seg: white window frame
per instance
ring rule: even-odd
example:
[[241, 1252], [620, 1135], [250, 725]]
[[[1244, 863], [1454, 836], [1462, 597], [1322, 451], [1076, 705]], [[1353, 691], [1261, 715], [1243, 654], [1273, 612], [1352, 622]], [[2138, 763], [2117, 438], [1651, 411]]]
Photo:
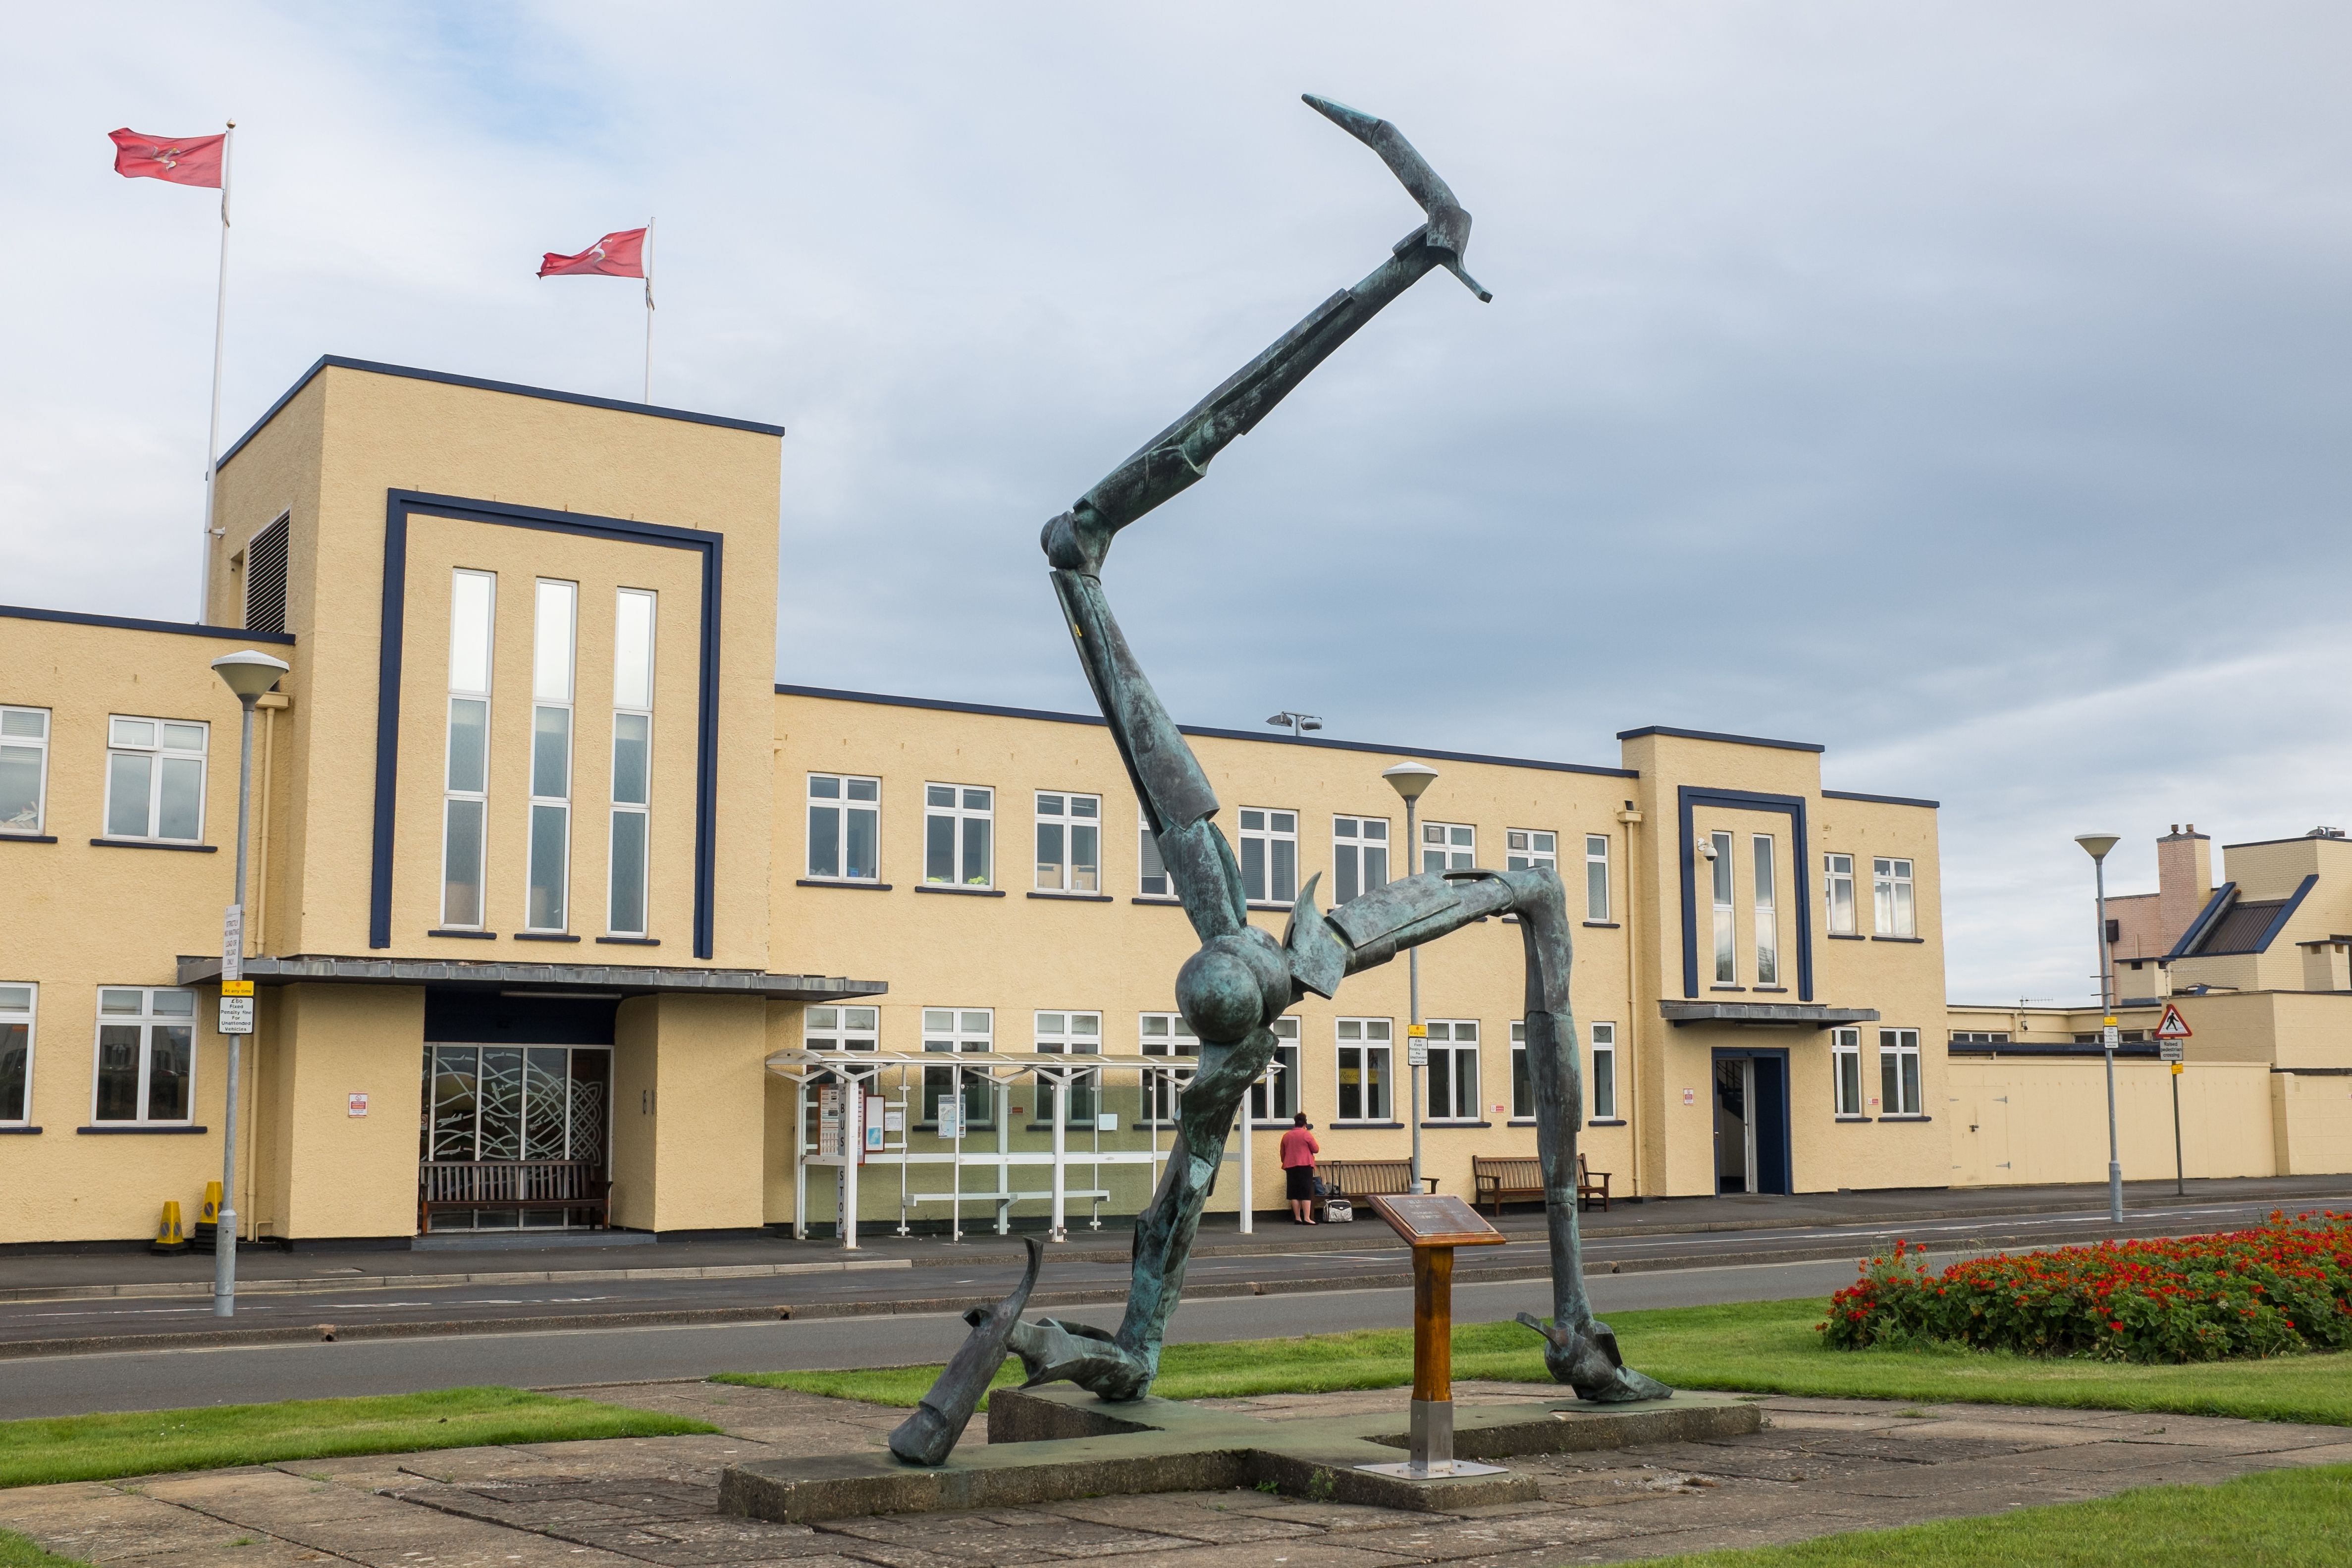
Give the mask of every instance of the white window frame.
[[1506, 833], [1506, 868], [1511, 870], [1543, 868], [1558, 870], [1558, 835], [1556, 831], [1509, 827]]
[[1606, 924], [1612, 922], [1613, 903], [1611, 891], [1612, 837], [1606, 834], [1589, 834], [1584, 835], [1586, 874], [1587, 921], [1594, 923]]
[[[1898, 1027], [1879, 1029], [1881, 1117], [1923, 1118], [1924, 1089], [1918, 1029]], [[1899, 1100], [1907, 1089], [1909, 1102], [1892, 1109], [1884, 1103], [1891, 1088]], [[1909, 1068], [1907, 1079], [1903, 1068], [1907, 1062]]]
[[[1035, 820], [1034, 891], [1098, 897], [1102, 891], [1102, 796], [1081, 792], [1034, 791]], [[1081, 870], [1076, 845], [1081, 833], [1093, 834], [1092, 863]], [[1048, 833], [1056, 835], [1055, 861], [1049, 863], [1045, 858]]]
[[1779, 859], [1775, 837], [1769, 834], [1750, 835], [1752, 934], [1755, 960], [1755, 982], [1758, 986], [1780, 986], [1780, 944], [1777, 916], [1778, 912]]
[[804, 1011], [803, 1049], [871, 1052], [878, 1050], [878, 1009], [871, 1006], [809, 1006]]
[[[1484, 1122], [1480, 1062], [1481, 1026], [1476, 1019], [1429, 1019], [1427, 1077], [1424, 1080], [1424, 1125], [1438, 1126]], [[1453, 1106], [1451, 1112], [1440, 1116], [1434, 1110], [1441, 1082], [1444, 1085], [1445, 1097]], [[1469, 1079], [1466, 1114], [1463, 1109], [1461, 1070], [1466, 1056]]]
[[[209, 763], [209, 723], [205, 721], [127, 714], [109, 714], [106, 777], [102, 823], [106, 838], [133, 842], [203, 844], [207, 806]], [[197, 763], [196, 831], [191, 837], [167, 837], [159, 832], [165, 761], [192, 761]], [[115, 756], [141, 755], [150, 759], [144, 833], [114, 832]], [[196, 730], [203, 738], [195, 748], [164, 744], [167, 727]], [[153, 725], [149, 744], [118, 739], [117, 727], [122, 724]]]
[[[1395, 1100], [1394, 1019], [1359, 1016], [1335, 1019], [1335, 1111], [1332, 1125], [1387, 1125], [1397, 1121]], [[1350, 1117], [1341, 1113], [1349, 1056], [1359, 1057], [1354, 1069], [1360, 1073], [1358, 1115]], [[1364, 1091], [1372, 1082], [1375, 1063], [1383, 1106], [1378, 1113], [1364, 1115]]]
[[1250, 1089], [1250, 1114], [1255, 1126], [1288, 1121], [1299, 1108], [1300, 1026], [1297, 1016], [1286, 1015], [1274, 1019], [1268, 1026], [1278, 1039], [1267, 1071]]
[[[1239, 808], [1239, 856], [1246, 903], [1287, 908], [1295, 904], [1299, 879], [1297, 822], [1300, 814], [1294, 808], [1244, 807]], [[1288, 852], [1287, 879], [1279, 876], [1286, 846]], [[1251, 865], [1254, 850], [1257, 860], [1257, 879], [1253, 885]]]
[[1715, 984], [1737, 985], [1738, 975], [1736, 933], [1736, 869], [1732, 858], [1736, 846], [1736, 836], [1728, 830], [1711, 831], [1709, 841], [1717, 853], [1708, 864], [1710, 880]]
[[[0, 1030], [21, 1026], [26, 1034], [26, 1053], [21, 1115], [6, 1116], [5, 1107], [0, 1107], [0, 1126], [20, 1126], [32, 1124], [38, 1037], [39, 984], [32, 982], [0, 982]], [[9, 994], [20, 990], [26, 993], [24, 1006], [14, 1006]]]
[[[873, 820], [874, 868], [871, 876], [851, 876], [839, 871], [821, 872], [816, 868], [815, 851], [817, 837], [813, 816], [809, 820], [804, 864], [807, 880], [873, 885], [880, 881], [880, 779], [877, 776], [812, 773], [807, 775], [807, 804], [810, 813], [825, 809], [834, 812], [834, 864], [837, 868], [850, 865], [850, 817], [862, 808]], [[835, 795], [823, 797], [816, 793], [819, 781], [830, 782], [835, 787]], [[870, 786], [871, 795], [861, 796], [853, 794], [853, 786]]]
[[1857, 931], [1853, 858], [1853, 854], [1831, 852], [1824, 855], [1825, 931], [1831, 935], [1855, 935]]
[[[1390, 854], [1389, 820], [1383, 816], [1333, 816], [1333, 871], [1329, 900], [1335, 908], [1387, 883]], [[1377, 855], [1380, 879], [1374, 882], [1370, 874], [1370, 861]]]
[[[968, 1055], [992, 1055], [994, 1050], [993, 1008], [926, 1007], [920, 1010], [922, 1051], [959, 1058]], [[992, 1128], [995, 1124], [996, 1081], [991, 1073], [964, 1078], [962, 1085], [966, 1131]], [[950, 1081], [948, 1068], [925, 1067], [919, 1121], [925, 1125], [936, 1126], [935, 1106], [942, 1081]], [[970, 1115], [976, 1098], [985, 1096], [989, 1113], [977, 1119]]]
[[[1102, 1048], [1102, 1013], [1097, 1009], [1046, 1009], [1033, 1013], [1033, 1046], [1037, 1055], [1100, 1056]], [[1093, 1128], [1101, 1097], [1101, 1073], [1097, 1071], [1070, 1079], [1064, 1116], [1065, 1126]], [[1054, 1084], [1042, 1076], [1034, 1081], [1038, 1091], [1050, 1106]], [[1050, 1128], [1052, 1119], [1044, 1105], [1032, 1117], [1032, 1123]]]
[[[653, 591], [621, 587], [615, 595], [615, 620], [613, 731], [611, 738], [611, 820], [608, 826], [606, 934], [639, 938], [649, 934], [652, 897], [651, 876], [650, 795], [654, 771], [654, 700], [657, 670], [658, 599]], [[625, 816], [638, 818], [639, 847], [637, 874], [640, 907], [635, 926], [625, 926], [614, 920], [618, 890], [620, 821]], [[642, 719], [645, 729], [643, 800], [625, 801], [621, 795], [621, 731], [625, 719]], [[636, 673], [624, 669], [622, 660], [626, 650], [621, 630], [624, 605], [634, 600], [645, 600], [646, 634], [641, 694], [628, 689]], [[640, 695], [641, 703], [625, 700]]]
[[1831, 1050], [1832, 1073], [1833, 1117], [1843, 1120], [1867, 1120], [1861, 1060], [1862, 1033], [1859, 1027], [1836, 1027], [1832, 1030]]
[[1476, 863], [1475, 825], [1424, 821], [1419, 824], [1421, 842], [1416, 846], [1420, 870], [1424, 873], [1473, 868]]
[[[115, 1126], [184, 1126], [193, 1124], [197, 1111], [201, 1050], [205, 1032], [199, 1020], [199, 1001], [194, 990], [178, 987], [103, 986], [99, 988], [99, 1010], [93, 1038], [89, 1124]], [[132, 1118], [99, 1118], [99, 1089], [103, 1064], [103, 1030], [110, 1026], [137, 1027], [139, 1059], [134, 1100], [140, 1113]], [[152, 1088], [155, 1028], [186, 1026], [190, 1032], [186, 1113], [177, 1118], [150, 1118], [147, 1113]], [[138, 994], [140, 1006], [137, 1015], [107, 1011], [105, 1005], [108, 994]], [[157, 997], [184, 998], [188, 1005], [186, 1012], [159, 1011]]]
[[[487, 925], [488, 905], [487, 868], [488, 786], [489, 776], [496, 658], [497, 574], [457, 568], [452, 572], [450, 647], [447, 698], [445, 705], [444, 806], [442, 828], [439, 927], [446, 930], [481, 930]], [[488, 597], [482, 629], [482, 679], [478, 689], [459, 684], [457, 583], [466, 579], [480, 580]], [[472, 891], [475, 909], [472, 920], [453, 920], [450, 901], [452, 824], [460, 805], [472, 805], [475, 818]], [[457, 732], [456, 710], [460, 702], [479, 703], [482, 711], [479, 788], [458, 788], [452, 783]]]
[[[928, 886], [992, 889], [996, 837], [993, 831], [994, 787], [929, 781], [925, 784], [923, 881]], [[936, 879], [929, 874], [933, 823], [942, 821], [951, 824], [950, 844], [951, 877]], [[970, 855], [971, 826], [981, 823], [985, 841], [985, 877], [974, 879], [966, 874]], [[950, 797], [943, 803], [937, 796], [943, 791]], [[971, 805], [973, 796], [981, 797], [981, 805]]]
[[[0, 833], [37, 837], [43, 835], [46, 819], [46, 793], [53, 721], [51, 710], [21, 706], [0, 705], [0, 751], [27, 750], [35, 754], [36, 777], [31, 824], [0, 822]], [[38, 734], [18, 732], [31, 729], [26, 720], [37, 720]]]
[[[1620, 1058], [1617, 1047], [1616, 1026], [1612, 1021], [1596, 1021], [1588, 1026], [1591, 1063], [1586, 1084], [1587, 1121], [1616, 1121], [1620, 1120], [1617, 1108]], [[1605, 1060], [1608, 1068], [1605, 1079], [1601, 1067]]]
[[[1201, 1055], [1201, 1042], [1179, 1012], [1156, 1012], [1139, 1014], [1139, 1052], [1141, 1056], [1168, 1058], [1171, 1062], [1170, 1069], [1146, 1069], [1142, 1076], [1142, 1113], [1139, 1118], [1139, 1125], [1168, 1126], [1176, 1124], [1182, 1087], [1189, 1082]], [[1179, 1068], [1188, 1058], [1192, 1068]]]
[[[571, 860], [572, 841], [572, 797], [576, 785], [576, 700], [579, 604], [579, 584], [569, 580], [539, 578], [534, 583], [530, 739], [527, 764], [528, 805], [526, 809], [522, 930], [536, 933], [564, 933], [569, 931]], [[541, 811], [560, 813], [562, 826], [560, 862], [551, 884], [559, 903], [551, 921], [534, 921], [531, 906], [532, 888], [541, 881], [536, 826]], [[541, 711], [561, 712], [563, 724], [563, 793], [559, 795], [541, 793], [539, 722]], [[564, 607], [561, 627], [548, 624], [550, 590], [555, 590]], [[551, 634], [560, 629], [563, 637], [561, 663], [551, 662]]]
[[1172, 883], [1161, 859], [1155, 834], [1147, 816], [1139, 816], [1139, 874], [1136, 897], [1142, 900], [1177, 902]]
[[1908, 938], [1916, 936], [1916, 891], [1913, 859], [1900, 857], [1874, 857], [1874, 924], [1875, 935]]
[[1514, 1019], [1508, 1025], [1510, 1072], [1510, 1122], [1514, 1124], [1533, 1124], [1537, 1120], [1531, 1073], [1528, 1065], [1525, 1020]]

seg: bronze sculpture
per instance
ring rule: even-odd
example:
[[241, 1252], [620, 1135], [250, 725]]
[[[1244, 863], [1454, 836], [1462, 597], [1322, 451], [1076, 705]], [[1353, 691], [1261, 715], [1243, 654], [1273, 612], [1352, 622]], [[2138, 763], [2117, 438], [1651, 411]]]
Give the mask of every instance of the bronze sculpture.
[[1267, 1068], [1277, 1041], [1269, 1025], [1307, 993], [1332, 998], [1344, 976], [1487, 916], [1517, 915], [1527, 962], [1526, 1037], [1537, 1103], [1556, 1311], [1549, 1326], [1521, 1314], [1546, 1339], [1546, 1367], [1586, 1399], [1613, 1403], [1668, 1396], [1672, 1390], [1621, 1363], [1613, 1334], [1593, 1318], [1584, 1291], [1575, 1194], [1575, 1140], [1583, 1105], [1569, 994], [1570, 949], [1564, 886], [1552, 869], [1408, 875], [1322, 914], [1309, 879], [1281, 942], [1248, 922], [1240, 866], [1213, 819], [1220, 805], [1194, 756], [1142, 673], [1109, 608], [1099, 574], [1116, 533], [1202, 478], [1214, 455], [1255, 423], [1373, 315], [1433, 268], [1449, 270], [1483, 301], [1491, 298], [1462, 267], [1471, 221], [1450, 190], [1391, 124], [1310, 94], [1305, 101], [1377, 151], [1427, 216], [1370, 276], [1330, 298], [1045, 526], [1041, 541], [1078, 655], [1150, 823], [1170, 878], [1202, 944], [1177, 976], [1177, 1005], [1201, 1041], [1200, 1065], [1183, 1096], [1175, 1142], [1157, 1194], [1136, 1225], [1129, 1302], [1116, 1333], [1053, 1319], [1017, 1321], [1038, 1266], [1034, 1241], [1024, 1285], [992, 1313], [974, 1309], [972, 1335], [916, 1412], [890, 1436], [891, 1451], [910, 1464], [943, 1463], [1006, 1352], [1021, 1355], [1031, 1384], [1066, 1379], [1111, 1402], [1142, 1397], [1156, 1375], [1165, 1322], [1180, 1298], [1189, 1253], [1242, 1097]]

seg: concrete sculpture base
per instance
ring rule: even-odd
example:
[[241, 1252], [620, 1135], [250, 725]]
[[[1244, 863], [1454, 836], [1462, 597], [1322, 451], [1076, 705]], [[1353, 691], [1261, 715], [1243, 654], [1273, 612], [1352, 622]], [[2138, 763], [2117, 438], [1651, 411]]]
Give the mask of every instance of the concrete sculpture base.
[[[1533, 1477], [1511, 1473], [1414, 1480], [1361, 1470], [1362, 1464], [1396, 1460], [1407, 1441], [1402, 1413], [1276, 1421], [1153, 1397], [1111, 1405], [1074, 1387], [1051, 1385], [1027, 1390], [998, 1389], [992, 1394], [986, 1446], [964, 1447], [940, 1467], [909, 1466], [887, 1452], [774, 1460], [727, 1468], [720, 1476], [719, 1508], [727, 1513], [789, 1523], [877, 1514], [1018, 1506], [1104, 1495], [1219, 1489], [1272, 1482], [1284, 1492], [1325, 1500], [1444, 1511], [1536, 1498]], [[1729, 1395], [1682, 1393], [1668, 1400], [1602, 1405], [1576, 1400], [1459, 1406], [1455, 1414], [1455, 1453], [1460, 1458], [1483, 1460], [1749, 1434], [1762, 1427], [1760, 1409]]]

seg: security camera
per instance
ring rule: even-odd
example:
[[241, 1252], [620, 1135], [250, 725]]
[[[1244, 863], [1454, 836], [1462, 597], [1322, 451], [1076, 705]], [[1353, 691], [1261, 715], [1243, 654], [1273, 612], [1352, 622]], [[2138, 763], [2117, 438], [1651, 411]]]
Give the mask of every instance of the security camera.
[[1712, 841], [1702, 839], [1696, 845], [1696, 852], [1700, 858], [1711, 861], [1717, 858], [1717, 851]]

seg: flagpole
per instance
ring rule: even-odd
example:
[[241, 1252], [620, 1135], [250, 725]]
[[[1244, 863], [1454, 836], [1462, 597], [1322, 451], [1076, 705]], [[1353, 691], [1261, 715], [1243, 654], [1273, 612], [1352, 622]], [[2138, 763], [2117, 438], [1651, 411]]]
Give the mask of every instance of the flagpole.
[[210, 562], [215, 534], [215, 489], [219, 445], [219, 420], [226, 306], [226, 275], [230, 224], [230, 185], [235, 121], [229, 121], [223, 143], [220, 249], [216, 289], [215, 334], [205, 492], [205, 510], [200, 546], [200, 565], [196, 623], [205, 624], [208, 614]]
[[646, 338], [643, 403], [651, 404], [651, 362], [655, 306], [652, 286], [655, 218], [649, 217], [642, 253], [645, 275]]

